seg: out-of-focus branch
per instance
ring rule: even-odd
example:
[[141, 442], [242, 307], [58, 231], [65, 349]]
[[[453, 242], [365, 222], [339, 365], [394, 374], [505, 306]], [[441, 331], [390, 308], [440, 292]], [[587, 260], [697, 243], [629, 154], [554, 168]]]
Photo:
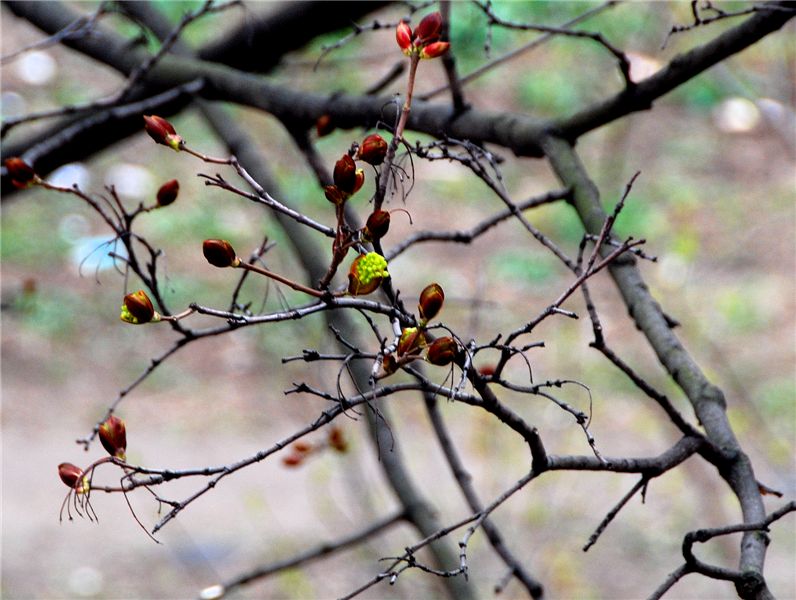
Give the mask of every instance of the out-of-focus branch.
[[584, 109], [571, 116], [555, 121], [554, 128], [562, 137], [573, 142], [586, 133], [633, 112], [650, 109], [654, 101], [702, 72], [755, 43], [767, 35], [783, 27], [796, 13], [783, 2], [769, 3], [773, 10], [758, 12], [737, 26], [724, 32], [712, 40], [685, 53], [675, 56], [667, 65], [651, 76], [637, 83], [633, 88], [624, 90], [606, 100]]
[[252, 570], [220, 584], [211, 586], [202, 591], [201, 597], [221, 598], [237, 588], [265, 578], [276, 573], [310, 563], [341, 551], [361, 543], [377, 535], [383, 531], [397, 524], [405, 518], [402, 512], [382, 519], [355, 533], [320, 545], [300, 553], [293, 557], [272, 563]]
[[254, 18], [248, 15], [241, 24], [219, 36], [217, 40], [207, 45], [199, 51], [200, 59], [223, 63], [245, 71], [264, 73], [276, 66], [285, 54], [302, 47], [322, 34], [340, 29], [391, 3], [383, 0], [371, 0], [367, 2], [349, 1], [329, 2], [325, 0], [313, 0], [304, 2], [281, 2], [278, 9]]

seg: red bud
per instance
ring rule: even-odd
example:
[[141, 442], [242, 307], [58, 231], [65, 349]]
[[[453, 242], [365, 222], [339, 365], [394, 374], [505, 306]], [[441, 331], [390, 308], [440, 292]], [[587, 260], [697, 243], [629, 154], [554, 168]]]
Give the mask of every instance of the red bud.
[[293, 451], [304, 454], [309, 452], [314, 448], [310, 443], [303, 441], [298, 441], [293, 444]]
[[333, 174], [334, 183], [339, 190], [347, 194], [352, 194], [357, 183], [357, 169], [354, 161], [348, 154], [344, 155], [336, 162]]
[[234, 249], [228, 241], [217, 239], [208, 239], [203, 242], [203, 253], [207, 261], [212, 265], [220, 268], [231, 267], [237, 267], [240, 263], [240, 259], [238, 258]]
[[120, 317], [123, 321], [133, 324], [144, 324], [153, 321], [160, 321], [161, 317], [154, 309], [152, 302], [143, 290], [139, 290], [136, 292], [128, 294], [124, 297]]
[[22, 159], [18, 157], [12, 157], [4, 160], [4, 165], [11, 180], [13, 185], [18, 188], [25, 188], [32, 184], [37, 178], [36, 174], [33, 168]]
[[171, 147], [176, 150], [180, 150], [184, 140], [178, 135], [170, 122], [163, 118], [155, 115], [144, 115], [145, 129], [149, 136], [157, 143]]
[[421, 293], [419, 301], [418, 308], [421, 318], [426, 322], [434, 318], [439, 312], [442, 307], [444, 300], [444, 292], [440, 285], [436, 283], [432, 283], [425, 288]]
[[378, 240], [385, 236], [389, 229], [391, 217], [389, 212], [384, 210], [376, 210], [367, 219], [363, 232], [364, 237], [370, 240]]
[[348, 447], [348, 443], [344, 436], [343, 431], [339, 427], [333, 426], [330, 430], [328, 440], [330, 446], [337, 451], [343, 453], [347, 451]]
[[73, 489], [77, 488], [83, 477], [83, 470], [71, 463], [61, 463], [58, 467], [58, 473], [60, 478], [64, 484]]
[[401, 20], [396, 29], [396, 40], [400, 48], [405, 54], [409, 53], [412, 42], [412, 33], [411, 29], [407, 23]]
[[442, 24], [442, 17], [440, 11], [435, 11], [425, 16], [420, 22], [415, 31], [415, 45], [424, 45], [436, 41], [439, 37]]
[[100, 441], [107, 452], [112, 456], [125, 461], [126, 455], [126, 428], [123, 420], [112, 414], [99, 428], [99, 435]]
[[423, 59], [431, 59], [442, 55], [447, 52], [450, 46], [450, 42], [434, 42], [423, 47], [420, 52], [420, 57]]
[[302, 462], [304, 458], [303, 454], [293, 453], [282, 458], [283, 464], [288, 467], [295, 467], [299, 466]]
[[442, 337], [434, 341], [429, 347], [427, 351], [427, 359], [431, 364], [439, 366], [444, 366], [449, 364], [454, 361], [458, 352], [458, 345], [454, 339], [450, 337]]
[[382, 163], [386, 155], [388, 148], [387, 142], [378, 134], [371, 134], [365, 138], [359, 146], [358, 158], [374, 166]]
[[174, 179], [163, 184], [159, 189], [157, 193], [157, 202], [158, 206], [163, 207], [170, 205], [176, 200], [179, 192], [179, 184], [178, 180]]
[[335, 126], [330, 115], [324, 114], [319, 117], [316, 121], [315, 127], [318, 137], [323, 137], [330, 134], [335, 130]]

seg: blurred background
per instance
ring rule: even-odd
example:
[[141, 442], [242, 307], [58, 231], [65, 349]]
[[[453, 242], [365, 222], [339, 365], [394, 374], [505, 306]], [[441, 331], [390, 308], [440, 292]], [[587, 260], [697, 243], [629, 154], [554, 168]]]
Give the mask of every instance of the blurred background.
[[[60, 462], [86, 464], [103, 455], [97, 444], [87, 454], [73, 441], [86, 435], [108, 406], [175, 338], [168, 327], [128, 328], [117, 319], [126, 284], [103, 255], [108, 232], [94, 214], [73, 197], [32, 190], [4, 199], [2, 215], [2, 596], [8, 598], [191, 598], [206, 586], [352, 532], [396, 508], [361, 420], [340, 419], [350, 452], [321, 454], [299, 469], [287, 469], [277, 457], [233, 475], [162, 530], [157, 546], [139, 529], [120, 495], [93, 496], [100, 523], [57, 521], [65, 489], [55, 473]], [[610, 209], [636, 170], [641, 171], [617, 225], [618, 233], [648, 240], [644, 251], [659, 258], [640, 267], [655, 296], [679, 323], [678, 334], [708, 376], [727, 393], [730, 419], [760, 481], [792, 498], [796, 492], [795, 200], [794, 23], [658, 101], [653, 110], [632, 115], [582, 138], [577, 148]], [[321, 317], [242, 331], [190, 345], [168, 361], [122, 403], [119, 412], [128, 425], [128, 457], [132, 463], [171, 469], [227, 464], [253, 454], [312, 421], [326, 407], [318, 398], [281, 393], [298, 381], [332, 390], [337, 366], [281, 362], [281, 358], [333, 347]], [[511, 547], [554, 598], [637, 598], [647, 596], [681, 561], [681, 537], [691, 529], [737, 523], [737, 502], [714, 470], [695, 458], [650, 484], [644, 505], [635, 496], [588, 554], [580, 550], [605, 514], [637, 480], [625, 475], [550, 472], [519, 493], [493, 515]], [[168, 301], [177, 309], [193, 302], [225, 308], [236, 277], [208, 266], [199, 250], [203, 238], [228, 238], [243, 256], [268, 236], [276, 245], [265, 257], [270, 269], [300, 275], [283, 234], [265, 210], [205, 185], [196, 175], [220, 170], [155, 145], [143, 132], [85, 163], [66, 164], [47, 179], [97, 193], [112, 183], [129, 206], [152, 202], [161, 183], [178, 177], [182, 189], [175, 205], [140, 218], [140, 232], [165, 250]], [[516, 223], [507, 222], [469, 246], [421, 244], [389, 265], [395, 284], [409, 300], [431, 281], [442, 283], [448, 297], [441, 319], [463, 338], [485, 342], [535, 316], [567, 287], [573, 276]], [[529, 352], [535, 381], [573, 378], [589, 386], [593, 402], [592, 431], [604, 456], [658, 454], [680, 437], [657, 408], [589, 345], [593, 335], [580, 297], [565, 304], [582, 319], [549, 318], [533, 335], [546, 346]], [[464, 89], [475, 107], [550, 117], [573, 112], [617, 91], [621, 83], [609, 54], [586, 40], [554, 39], [493, 70]], [[105, 96], [123, 85], [119, 75], [59, 46], [30, 51], [2, 65], [2, 118]], [[730, 20], [674, 36], [661, 48], [672, 25], [691, 22], [689, 3], [625, 3], [603, 11], [580, 27], [601, 33], [630, 55], [636, 80], [648, 76], [673, 57], [739, 22]], [[385, 249], [418, 229], [468, 229], [500, 206], [500, 201], [458, 164], [415, 162], [417, 183], [405, 203], [395, 196], [388, 208], [407, 208], [414, 223], [395, 213]], [[272, 79], [300, 89], [360, 93], [400, 58], [390, 29], [363, 34], [329, 55], [314, 69], [322, 50], [348, 31], [326, 36], [282, 62]], [[398, 554], [418, 536], [401, 525], [360, 547], [299, 570], [291, 570], [236, 592], [239, 598], [316, 598], [342, 596], [378, 573], [380, 557]], [[484, 502], [510, 487], [528, 469], [525, 446], [489, 415], [451, 402], [441, 407]], [[420, 485], [448, 524], [468, 514], [429, 426], [421, 398], [408, 394], [391, 399], [396, 436]], [[325, 223], [334, 221], [329, 205], [287, 133], [267, 114], [229, 107], [258, 142], [279, 183], [279, 199]], [[692, 419], [692, 412], [629, 319], [604, 272], [591, 285], [609, 344]], [[454, 3], [452, 40], [461, 74], [537, 37], [531, 32], [486, 31], [484, 14], [471, 4]], [[539, 429], [550, 453], [590, 453], [581, 430], [554, 404], [502, 391], [499, 397]], [[791, 515], [775, 525], [765, 571], [775, 596], [796, 599], [796, 523]], [[496, 148], [507, 188], [515, 202], [560, 187], [544, 161], [515, 158]], [[558, 26], [597, 4], [568, 2], [494, 2], [496, 13], [517, 21]], [[573, 256], [582, 234], [575, 214], [562, 203], [526, 212], [527, 219]], [[485, 598], [506, 572], [480, 533], [474, 535], [469, 548], [471, 582]], [[396, 585], [371, 588], [362, 598], [431, 598], [443, 595], [437, 579], [410, 571]], [[223, 156], [224, 149], [193, 110], [171, 120], [192, 148]], [[733, 598], [733, 586], [691, 575], [671, 590], [670, 598]], [[231, 11], [193, 23], [184, 39], [198, 46], [253, 14]], [[302, 298], [251, 278], [243, 292], [255, 309], [271, 310]], [[2, 11], [2, 55], [42, 39], [38, 30]], [[737, 562], [738, 536], [726, 536], [697, 549], [704, 560], [730, 566]], [[316, 142], [329, 167], [365, 131], [338, 131]], [[130, 495], [137, 514], [150, 527], [158, 520], [157, 505], [145, 491]], [[441, 66], [431, 61], [420, 66], [418, 94], [444, 83]], [[189, 496], [198, 484], [179, 480], [159, 492], [174, 501]], [[587, 411], [590, 397], [575, 386], [556, 392], [568, 403]], [[156, 2], [174, 20], [200, 2]], [[366, 188], [351, 201], [364, 219], [373, 184], [369, 173]], [[126, 20], [113, 15], [103, 21], [132, 37], [137, 30]], [[406, 10], [399, 5], [378, 13], [379, 20], [395, 22]], [[11, 141], [41, 127], [38, 123], [12, 131]], [[254, 13], [275, 10], [276, 4], [252, 3]], [[522, 590], [511, 582], [503, 596], [522, 597]], [[384, 93], [402, 92], [401, 78]], [[768, 496], [769, 511], [783, 502]], [[749, 6], [726, 2], [725, 11]]]

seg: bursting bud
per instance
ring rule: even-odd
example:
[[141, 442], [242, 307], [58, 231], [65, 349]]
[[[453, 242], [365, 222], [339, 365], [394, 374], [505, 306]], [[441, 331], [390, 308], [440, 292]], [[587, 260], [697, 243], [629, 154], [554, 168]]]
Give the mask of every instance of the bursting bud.
[[161, 315], [155, 311], [152, 302], [143, 290], [125, 295], [121, 309], [120, 319], [125, 322], [132, 324], [143, 324], [151, 322], [157, 322], [161, 320]]
[[389, 276], [387, 269], [387, 263], [383, 256], [375, 252], [368, 252], [370, 253], [359, 255], [352, 263], [349, 272], [349, 281], [348, 292], [353, 296], [369, 294], [377, 289], [384, 278]]
[[444, 366], [449, 364], [454, 361], [458, 352], [458, 344], [452, 337], [443, 337], [435, 340], [428, 348], [426, 358], [432, 364], [438, 366]]
[[37, 182], [38, 178], [33, 168], [22, 159], [18, 157], [12, 157], [7, 159], [3, 163], [12, 182], [15, 187], [22, 189], [29, 187]]
[[176, 151], [180, 150], [184, 142], [181, 136], [178, 135], [170, 122], [163, 118], [155, 115], [144, 115], [145, 129], [147, 133], [156, 143], [168, 146], [172, 148]]
[[84, 475], [83, 470], [71, 463], [61, 463], [58, 467], [58, 474], [63, 483], [78, 493], [86, 493], [89, 489], [88, 479]]
[[203, 242], [203, 254], [207, 261], [212, 265], [220, 268], [231, 267], [236, 267], [240, 265], [240, 259], [238, 258], [234, 249], [228, 241], [216, 239], [208, 239]]
[[390, 375], [396, 372], [398, 368], [397, 360], [393, 354], [386, 354], [382, 360], [382, 369], [386, 375]]
[[98, 431], [101, 444], [110, 455], [123, 461], [126, 459], [126, 428], [123, 420], [112, 414], [105, 422], [101, 424]]
[[423, 345], [425, 344], [425, 337], [420, 329], [415, 327], [403, 329], [402, 333], [397, 346], [396, 353], [399, 358], [408, 355], [419, 354]]
[[179, 191], [179, 184], [178, 180], [174, 179], [163, 184], [159, 189], [157, 193], [157, 205], [160, 207], [164, 207], [173, 203], [177, 198]]
[[372, 134], [363, 139], [359, 147], [358, 154], [358, 158], [374, 166], [382, 164], [385, 158], [388, 148], [387, 142], [378, 134]]
[[444, 301], [444, 292], [440, 285], [436, 283], [427, 285], [421, 293], [418, 306], [419, 313], [424, 324], [431, 320], [439, 313]]
[[365, 239], [371, 241], [380, 239], [385, 236], [389, 229], [391, 216], [389, 212], [384, 210], [376, 210], [368, 218], [362, 232]]

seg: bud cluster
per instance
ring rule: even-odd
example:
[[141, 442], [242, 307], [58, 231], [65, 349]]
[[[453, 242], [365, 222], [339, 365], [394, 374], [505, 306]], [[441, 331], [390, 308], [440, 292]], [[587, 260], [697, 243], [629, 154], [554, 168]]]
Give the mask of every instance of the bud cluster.
[[396, 40], [403, 53], [408, 56], [416, 55], [423, 59], [435, 58], [444, 54], [450, 48], [450, 43], [440, 41], [442, 25], [441, 13], [437, 11], [427, 15], [420, 21], [414, 33], [407, 22], [402, 21], [396, 28]]

